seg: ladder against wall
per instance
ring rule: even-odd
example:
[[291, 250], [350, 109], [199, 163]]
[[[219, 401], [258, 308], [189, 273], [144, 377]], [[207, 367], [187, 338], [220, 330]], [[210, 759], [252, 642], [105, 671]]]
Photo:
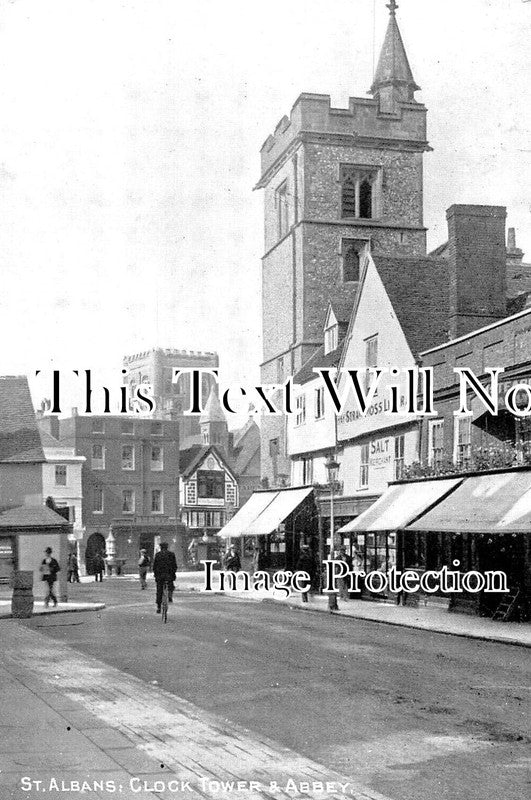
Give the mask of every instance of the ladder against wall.
[[520, 593], [520, 589], [513, 588], [503, 596], [492, 617], [493, 620], [508, 621], [515, 608], [518, 597]]

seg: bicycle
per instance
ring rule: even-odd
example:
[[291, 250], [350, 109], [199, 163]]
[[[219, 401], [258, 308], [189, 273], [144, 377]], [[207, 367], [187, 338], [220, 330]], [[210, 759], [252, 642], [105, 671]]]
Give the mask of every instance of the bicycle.
[[168, 581], [164, 581], [162, 594], [161, 605], [161, 618], [163, 623], [167, 622], [168, 609], [169, 603], [169, 586]]

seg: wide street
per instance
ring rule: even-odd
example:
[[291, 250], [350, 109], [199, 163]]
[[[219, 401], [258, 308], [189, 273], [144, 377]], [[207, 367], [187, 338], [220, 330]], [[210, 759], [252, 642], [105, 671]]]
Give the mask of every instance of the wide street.
[[[271, 742], [273, 760], [282, 760], [283, 747], [301, 756], [308, 770], [313, 762], [352, 782], [352, 786], [396, 800], [420, 800], [446, 798], [522, 800], [530, 794], [530, 650], [293, 609], [273, 603], [240, 600], [189, 592], [177, 592], [165, 627], [155, 613], [153, 581], [144, 593], [132, 579], [109, 579], [100, 584], [72, 585], [70, 599], [106, 601], [108, 607], [102, 611], [36, 617], [24, 623], [0, 622], [36, 631], [42, 649], [41, 663], [52, 649], [61, 655], [49, 669], [58, 691], [63, 684], [77, 704], [93, 690], [92, 700], [86, 700], [85, 711], [108, 716], [110, 707], [115, 729], [131, 730], [135, 716], [144, 719], [141, 735], [147, 740], [151, 724], [160, 734], [160, 747], [166, 746], [169, 761], [172, 755], [164, 735], [165, 711], [157, 728], [157, 709], [179, 697], [181, 712], [203, 721], [202, 712], [216, 716], [221, 740], [232, 724], [254, 743]], [[130, 691], [129, 710], [124, 710], [112, 692], [119, 692], [120, 677], [141, 679]], [[291, 766], [278, 762], [278, 775], [296, 773], [292, 754], [285, 754]], [[108, 666], [112, 671], [97, 670], [94, 658]], [[30, 668], [46, 673], [46, 664]], [[151, 706], [149, 718], [145, 718], [147, 704]]]

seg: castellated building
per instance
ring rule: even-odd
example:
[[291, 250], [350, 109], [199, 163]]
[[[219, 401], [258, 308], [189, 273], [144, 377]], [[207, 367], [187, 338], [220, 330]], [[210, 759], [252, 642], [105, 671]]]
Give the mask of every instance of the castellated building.
[[[359, 253], [368, 242], [372, 251], [419, 256], [426, 255], [426, 231], [423, 221], [423, 156], [428, 149], [425, 106], [414, 98], [419, 87], [415, 82], [396, 19], [395, 2], [391, 2], [389, 24], [368, 98], [351, 97], [347, 108], [332, 108], [329, 95], [301, 93], [288, 117], [284, 116], [261, 148], [261, 176], [256, 188], [264, 189], [265, 227], [265, 250], [262, 264], [263, 346], [262, 383], [277, 383], [296, 373], [321, 344], [324, 319], [331, 294], [339, 301], [353, 300], [359, 279]], [[262, 428], [262, 477], [272, 484], [281, 484], [290, 471], [286, 450], [286, 419], [265, 417]]]
[[[133, 355], [125, 356], [123, 360], [123, 366], [127, 371], [123, 381], [130, 387], [131, 397], [139, 384], [148, 384], [152, 386], [152, 393], [156, 403], [155, 417], [159, 418], [170, 417], [177, 420], [179, 424], [179, 438], [182, 448], [201, 442], [201, 430], [198, 416], [186, 416], [183, 412], [190, 408], [191, 394], [190, 374], [180, 376], [177, 382], [173, 382], [174, 370], [190, 368], [215, 370], [219, 368], [219, 358], [216, 352], [198, 352], [169, 348], [154, 348]], [[215, 380], [206, 374], [203, 378], [202, 394], [205, 403]]]

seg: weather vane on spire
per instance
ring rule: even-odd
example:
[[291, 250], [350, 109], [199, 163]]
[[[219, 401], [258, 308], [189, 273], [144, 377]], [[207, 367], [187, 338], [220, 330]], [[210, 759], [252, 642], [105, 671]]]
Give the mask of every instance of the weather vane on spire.
[[389, 8], [391, 16], [395, 16], [396, 11], [398, 7], [396, 0], [390, 0], [390, 2], [387, 6], [387, 8]]

